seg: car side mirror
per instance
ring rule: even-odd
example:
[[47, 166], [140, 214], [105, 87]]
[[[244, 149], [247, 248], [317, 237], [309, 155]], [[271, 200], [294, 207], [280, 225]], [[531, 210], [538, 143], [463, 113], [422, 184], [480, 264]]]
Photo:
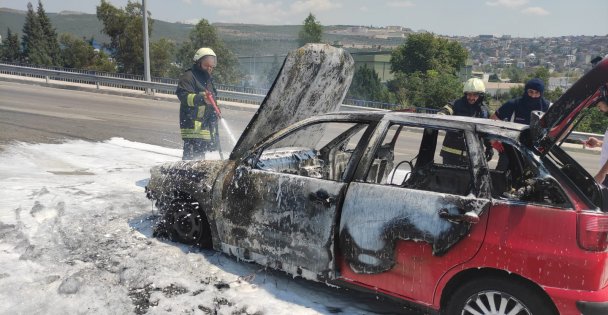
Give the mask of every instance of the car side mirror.
[[255, 167], [255, 164], [257, 160], [257, 154], [254, 153], [250, 155], [243, 160], [243, 164], [250, 167]]

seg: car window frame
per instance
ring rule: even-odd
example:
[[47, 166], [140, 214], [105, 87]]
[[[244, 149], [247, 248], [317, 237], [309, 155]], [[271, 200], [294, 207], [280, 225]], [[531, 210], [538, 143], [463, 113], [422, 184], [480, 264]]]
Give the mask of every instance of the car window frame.
[[[487, 183], [490, 179], [485, 160], [483, 162], [478, 159], [472, 160], [472, 156], [484, 156], [481, 147], [481, 141], [476, 138], [478, 134], [473, 125], [464, 125], [460, 128], [451, 124], [443, 124], [424, 122], [415, 122], [404, 120], [388, 118], [379, 122], [373, 135], [369, 140], [369, 144], [364, 151], [358, 167], [354, 174], [353, 181], [372, 184], [383, 185], [376, 183], [371, 183], [367, 182], [367, 175], [371, 167], [375, 153], [381, 145], [387, 134], [389, 129], [394, 125], [401, 125], [405, 127], [413, 127], [425, 129], [430, 128], [446, 131], [454, 131], [463, 132], [467, 146], [467, 154], [473, 150], [478, 151], [473, 155], [469, 154], [469, 160], [471, 167], [469, 168], [473, 188], [469, 194], [473, 194], [477, 198], [490, 199], [491, 190], [489, 184], [484, 185], [479, 177], [485, 174]], [[485, 167], [485, 171], [480, 172], [479, 167]]]
[[377, 127], [378, 123], [377, 121], [361, 119], [353, 119], [349, 117], [338, 117], [332, 116], [330, 117], [324, 117], [305, 120], [290, 126], [270, 136], [264, 141], [253, 149], [251, 153], [244, 158], [241, 163], [242, 164], [260, 171], [268, 171], [257, 168], [256, 166], [261, 157], [262, 153], [269, 147], [278, 142], [299, 131], [312, 125], [324, 123], [337, 123], [368, 124], [355, 148], [342, 177], [338, 182], [350, 182], [352, 179], [363, 154], [363, 152], [373, 132]]
[[[494, 204], [499, 203], [513, 205], [521, 205], [525, 206], [529, 205], [539, 207], [551, 208], [567, 210], [574, 210], [574, 203], [563, 183], [558, 180], [554, 175], [557, 169], [556, 166], [552, 165], [553, 170], [549, 169], [545, 163], [549, 162], [546, 157], [542, 157], [535, 153], [535, 151], [518, 141], [493, 134], [485, 134], [490, 139], [506, 143], [519, 153], [520, 158], [528, 161], [528, 163], [532, 163], [538, 177], [542, 174], [547, 174], [561, 190], [570, 206], [566, 207], [554, 204], [540, 203], [532, 201], [527, 201], [516, 199], [502, 198], [495, 198], [490, 190], [490, 197]], [[488, 170], [490, 169], [486, 161], [484, 161]], [[492, 189], [491, 184], [491, 178], [490, 181], [490, 189]]]

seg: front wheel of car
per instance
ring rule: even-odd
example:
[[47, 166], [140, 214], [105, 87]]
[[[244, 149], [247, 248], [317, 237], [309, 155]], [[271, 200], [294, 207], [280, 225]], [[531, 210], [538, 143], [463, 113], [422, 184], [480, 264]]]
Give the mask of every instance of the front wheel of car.
[[549, 315], [556, 314], [556, 310], [551, 301], [536, 290], [522, 282], [514, 281], [511, 279], [496, 277], [486, 277], [486, 278], [474, 280], [466, 283], [457, 289], [447, 303], [445, 310], [442, 314], [448, 314], [452, 315], [456, 314], [467, 315], [471, 314], [498, 315], [508, 314], [517, 315]]
[[181, 200], [172, 202], [168, 212], [166, 214], [166, 223], [168, 226], [168, 232], [170, 240], [190, 245], [195, 245], [204, 248], [211, 248], [212, 246], [210, 229], [208, 221], [198, 202], [187, 200]]

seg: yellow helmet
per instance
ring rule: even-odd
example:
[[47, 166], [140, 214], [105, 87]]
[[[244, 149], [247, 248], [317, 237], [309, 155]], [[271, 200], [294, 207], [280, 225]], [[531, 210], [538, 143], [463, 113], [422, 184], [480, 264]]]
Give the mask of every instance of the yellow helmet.
[[471, 78], [465, 82], [463, 90], [464, 93], [485, 93], [486, 90], [484, 82], [480, 79], [476, 78]]
[[211, 48], [205, 47], [201, 48], [199, 48], [195, 53], [193, 57], [193, 61], [197, 61], [203, 57], [206, 56], [210, 55], [215, 57], [216, 55], [214, 51]]

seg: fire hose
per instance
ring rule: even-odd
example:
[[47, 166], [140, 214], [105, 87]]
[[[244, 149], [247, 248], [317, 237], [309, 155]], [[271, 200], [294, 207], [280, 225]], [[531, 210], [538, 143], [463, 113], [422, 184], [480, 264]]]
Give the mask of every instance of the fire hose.
[[[214, 98], [212, 93], [210, 93], [206, 88], [205, 90], [205, 94], [207, 98], [213, 107], [219, 121], [223, 119], [220, 111]], [[221, 159], [223, 160], [223, 155], [221, 147], [221, 144], [219, 136], [219, 129], [217, 123], [216, 125], [212, 127], [216, 130], [214, 130], [215, 143], [217, 144], [217, 148]]]

